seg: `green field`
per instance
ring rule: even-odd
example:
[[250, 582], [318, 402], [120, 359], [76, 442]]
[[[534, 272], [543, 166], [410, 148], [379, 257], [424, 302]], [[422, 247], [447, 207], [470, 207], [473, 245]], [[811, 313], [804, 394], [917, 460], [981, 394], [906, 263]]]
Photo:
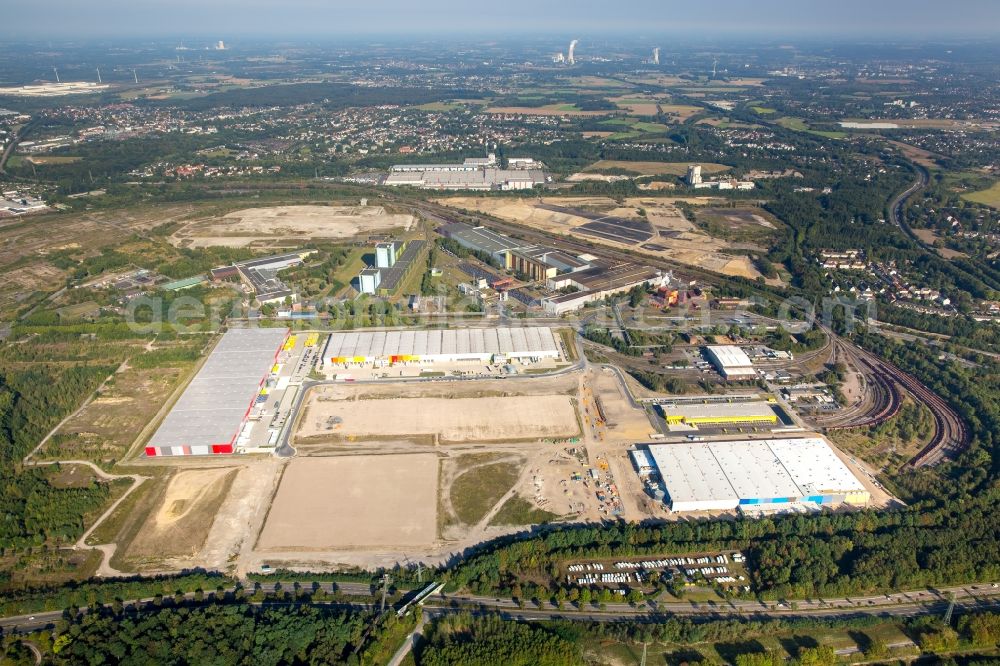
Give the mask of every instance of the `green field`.
[[451, 504], [458, 518], [465, 524], [472, 525], [478, 523], [515, 483], [520, 471], [518, 464], [507, 462], [498, 462], [473, 468], [455, 479], [451, 487]]
[[8, 161], [8, 166], [13, 167], [18, 167], [27, 164], [33, 163], [37, 166], [70, 164], [78, 162], [83, 159], [78, 156], [30, 156], [12, 155]]
[[776, 122], [783, 127], [790, 129], [828, 138], [841, 139], [847, 136], [847, 132], [833, 131], [826, 131], [814, 130], [809, 127], [805, 121], [799, 118], [786, 116], [778, 119]]
[[556, 514], [536, 508], [529, 502], [518, 495], [509, 499], [496, 514], [490, 522], [491, 525], [505, 526], [510, 525], [521, 526], [545, 523], [557, 518]]
[[962, 198], [975, 203], [979, 203], [994, 208], [1000, 209], [1000, 180], [987, 189], [969, 193], [962, 195]]
[[759, 106], [752, 106], [751, 109], [756, 113], [762, 115], [768, 115], [772, 114], [777, 113], [777, 109], [767, 107]]

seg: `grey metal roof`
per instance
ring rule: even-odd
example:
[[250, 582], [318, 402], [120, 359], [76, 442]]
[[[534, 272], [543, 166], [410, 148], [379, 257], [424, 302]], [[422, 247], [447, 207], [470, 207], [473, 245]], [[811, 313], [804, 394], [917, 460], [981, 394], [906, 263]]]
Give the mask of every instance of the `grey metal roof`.
[[405, 330], [332, 333], [326, 347], [325, 358], [350, 357], [384, 358], [396, 355], [412, 356], [510, 354], [525, 357], [536, 353], [557, 352], [558, 347], [550, 327], [524, 327], [520, 328], [487, 328], [420, 330]]
[[260, 385], [268, 373], [288, 332], [287, 328], [264, 328], [260, 329], [233, 329], [224, 334], [199, 371], [170, 411], [149, 442], [149, 446], [194, 446], [230, 443], [237, 434], [250, 407], [256, 398]]

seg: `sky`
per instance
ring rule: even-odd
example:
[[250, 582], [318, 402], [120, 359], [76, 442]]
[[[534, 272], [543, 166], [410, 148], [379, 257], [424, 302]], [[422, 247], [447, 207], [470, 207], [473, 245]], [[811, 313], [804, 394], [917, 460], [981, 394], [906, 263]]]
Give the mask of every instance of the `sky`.
[[559, 0], [355, 0], [348, 2], [341, 0], [1, 0], [0, 5], [0, 36], [24, 40], [204, 36], [233, 40], [241, 37], [308, 38], [377, 35], [484, 34], [498, 38], [520, 34], [610, 33], [769, 36], [888, 38], [952, 38], [957, 36], [996, 37], [1000, 32], [1000, 0]]

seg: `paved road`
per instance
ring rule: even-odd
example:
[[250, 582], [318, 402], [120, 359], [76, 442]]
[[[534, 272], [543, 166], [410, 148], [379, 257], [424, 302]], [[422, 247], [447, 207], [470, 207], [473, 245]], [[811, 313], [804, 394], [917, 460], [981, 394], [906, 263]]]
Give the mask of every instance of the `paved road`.
[[[834, 617], [868, 615], [891, 617], [905, 617], [940, 611], [947, 607], [950, 593], [954, 592], [957, 609], [1000, 608], [1000, 584], [988, 582], [938, 589], [909, 591], [884, 595], [807, 600], [785, 603], [750, 600], [736, 600], [721, 602], [650, 602], [641, 604], [609, 603], [602, 610], [595, 607], [577, 610], [568, 606], [562, 611], [548, 602], [523, 608], [508, 598], [458, 594], [437, 594], [427, 600], [425, 611], [438, 613], [472, 610], [478, 612], [498, 612], [507, 617], [546, 620], [558, 618], [601, 621], [642, 620], [670, 615], [701, 616], [706, 618], [733, 615], [756, 618], [775, 617]], [[0, 618], [0, 629], [25, 632], [51, 625], [62, 617], [62, 610]], [[345, 595], [374, 598], [374, 587], [368, 582], [319, 583], [318, 588], [326, 592], [337, 591]], [[294, 582], [260, 583], [265, 593], [277, 590], [294, 591]], [[371, 608], [374, 602], [362, 601], [353, 604], [340, 601], [321, 605], [356, 608]], [[152, 597], [124, 603], [149, 603]], [[313, 589], [312, 584], [301, 584], [306, 591]]]
[[422, 636], [422, 631], [426, 623], [429, 618], [429, 614], [423, 614], [419, 622], [412, 632], [407, 636], [403, 643], [386, 666], [400, 666], [405, 658], [412, 650], [416, 643]]
[[929, 179], [929, 175], [926, 169], [915, 164], [914, 167], [918, 173], [918, 178], [910, 187], [898, 195], [889, 206], [890, 222], [898, 227], [919, 245], [924, 248], [936, 253], [936, 250], [925, 243], [915, 234], [905, 222], [903, 210], [906, 201], [917, 192], [927, 186]]

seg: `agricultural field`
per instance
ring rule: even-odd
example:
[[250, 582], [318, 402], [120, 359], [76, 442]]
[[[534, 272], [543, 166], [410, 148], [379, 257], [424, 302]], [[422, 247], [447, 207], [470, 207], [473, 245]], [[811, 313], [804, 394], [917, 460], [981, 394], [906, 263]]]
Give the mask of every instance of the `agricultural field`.
[[490, 107], [486, 109], [486, 113], [494, 114], [515, 115], [560, 116], [577, 116], [581, 117], [610, 115], [613, 111], [606, 110], [598, 110], [588, 111], [582, 110], [572, 104], [550, 104], [537, 107], [521, 107], [517, 106], [499, 107]]
[[803, 120], [799, 118], [786, 116], [777, 119], [776, 122], [783, 127], [796, 131], [803, 132], [826, 138], [837, 139], [847, 138], [848, 133], [840, 131], [828, 131], [814, 130]]
[[1000, 180], [988, 188], [980, 191], [963, 194], [962, 198], [975, 203], [979, 203], [996, 209], [1000, 209]]

